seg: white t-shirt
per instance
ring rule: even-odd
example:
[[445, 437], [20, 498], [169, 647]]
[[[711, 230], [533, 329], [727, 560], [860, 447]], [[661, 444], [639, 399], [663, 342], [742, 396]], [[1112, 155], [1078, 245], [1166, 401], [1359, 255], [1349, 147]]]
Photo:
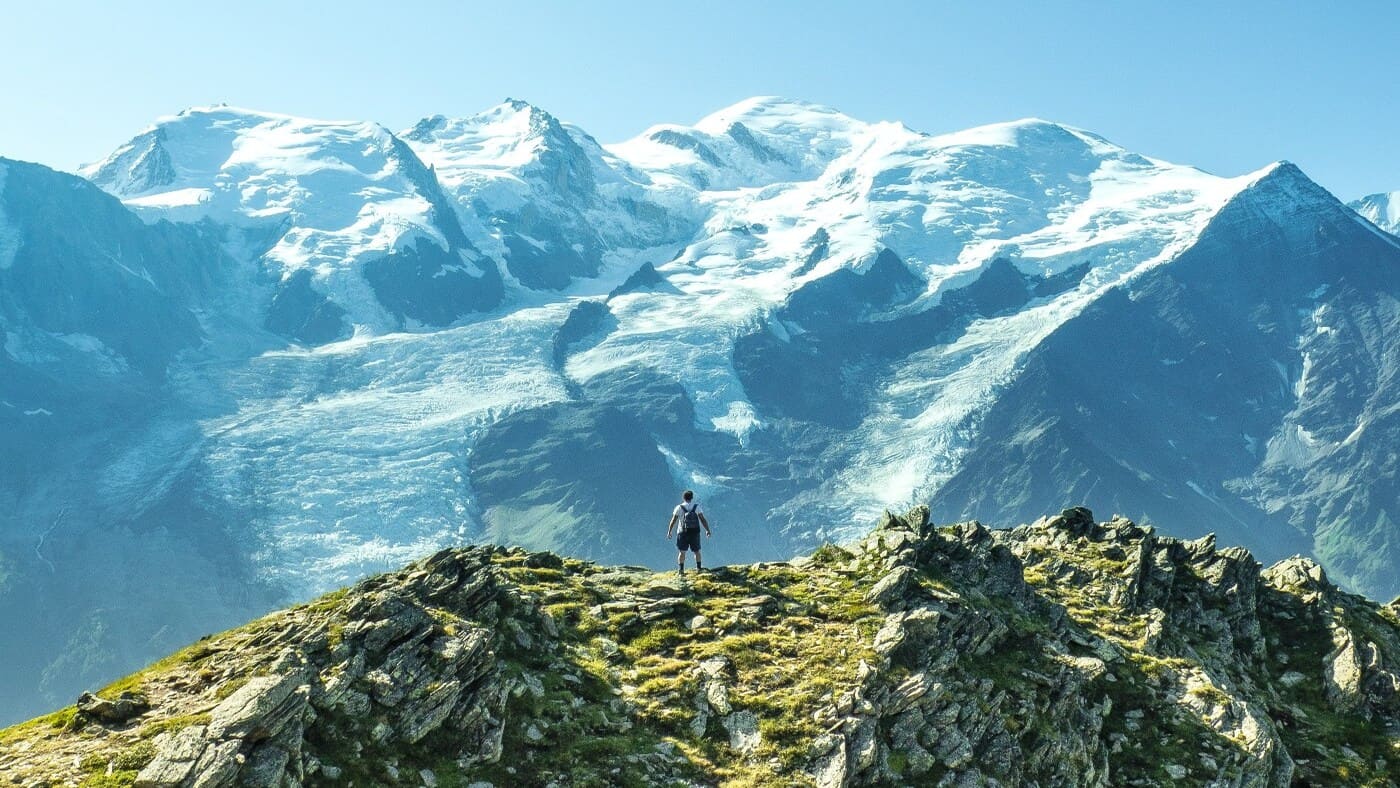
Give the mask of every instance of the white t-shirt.
[[685, 526], [685, 513], [692, 510], [685, 507], [692, 507], [694, 511], [698, 514], [702, 512], [700, 504], [692, 501], [688, 504], [684, 502], [676, 506], [673, 512], [673, 515], [677, 520], [680, 526], [683, 530]]

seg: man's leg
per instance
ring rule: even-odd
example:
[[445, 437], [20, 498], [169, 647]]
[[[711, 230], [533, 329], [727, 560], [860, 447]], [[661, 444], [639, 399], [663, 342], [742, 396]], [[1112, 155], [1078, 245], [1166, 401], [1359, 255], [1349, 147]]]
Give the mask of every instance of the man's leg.
[[684, 570], [685, 558], [685, 552], [683, 549], [678, 552], [678, 557], [677, 561], [678, 567], [678, 573], [683, 574]]
[[701, 549], [696, 549], [692, 552], [694, 553], [696, 570], [699, 571], [703, 569], [701, 554]]

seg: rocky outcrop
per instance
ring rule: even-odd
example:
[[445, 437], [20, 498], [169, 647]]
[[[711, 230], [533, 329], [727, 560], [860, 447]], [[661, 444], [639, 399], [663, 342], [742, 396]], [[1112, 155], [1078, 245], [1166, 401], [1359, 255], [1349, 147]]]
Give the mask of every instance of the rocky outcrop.
[[1296, 557], [1263, 570], [1247, 551], [1167, 538], [1119, 517], [1100, 523], [1081, 508], [1004, 532], [973, 522], [935, 528], [923, 508], [888, 516], [858, 545], [824, 547], [809, 557], [677, 577], [632, 567], [606, 568], [545, 553], [486, 547], [445, 551], [407, 568], [199, 643], [54, 715], [0, 733], [0, 776], [22, 785], [60, 785], [101, 778], [106, 785], [171, 786], [428, 785], [769, 785], [1179, 785], [1254, 786], [1394, 784], [1400, 776], [1400, 622], [1394, 610], [1339, 591], [1314, 562]]
[[127, 691], [121, 693], [113, 700], [102, 698], [86, 692], [79, 697], [76, 704], [77, 712], [85, 719], [96, 721], [100, 723], [115, 724], [123, 723], [141, 714], [149, 709], [149, 704], [144, 697], [137, 693]]

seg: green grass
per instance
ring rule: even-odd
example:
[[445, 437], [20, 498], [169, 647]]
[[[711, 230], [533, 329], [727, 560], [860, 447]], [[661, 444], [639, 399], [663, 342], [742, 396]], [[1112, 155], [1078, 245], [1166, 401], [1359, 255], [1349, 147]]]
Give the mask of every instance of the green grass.
[[209, 713], [198, 713], [171, 717], [146, 723], [139, 729], [139, 736], [150, 739], [166, 732], [175, 732], [194, 725], [206, 725], [211, 720]]
[[104, 773], [88, 775], [78, 784], [80, 788], [127, 788], [134, 785], [139, 772], [134, 770], [116, 771], [109, 775]]
[[80, 729], [83, 723], [81, 718], [78, 714], [76, 706], [69, 706], [46, 715], [0, 730], [0, 744], [23, 740], [36, 736], [50, 736]]

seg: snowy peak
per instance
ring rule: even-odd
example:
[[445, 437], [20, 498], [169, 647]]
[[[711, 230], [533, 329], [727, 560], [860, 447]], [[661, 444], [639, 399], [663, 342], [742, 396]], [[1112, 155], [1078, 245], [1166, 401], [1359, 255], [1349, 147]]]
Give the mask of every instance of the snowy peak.
[[204, 213], [222, 221], [237, 217], [253, 219], [290, 214], [298, 220], [323, 212], [331, 194], [340, 202], [348, 178], [366, 181], [385, 187], [412, 187], [405, 180], [419, 162], [404, 160], [405, 148], [382, 126], [364, 122], [318, 121], [224, 106], [191, 109], [163, 119], [102, 161], [81, 170], [81, 174], [134, 207], [166, 213], [166, 218], [193, 219]]
[[515, 179], [528, 172], [542, 172], [545, 182], [561, 192], [584, 198], [593, 190], [595, 180], [589, 152], [582, 145], [599, 148], [587, 135], [570, 133], [554, 116], [524, 101], [508, 99], [500, 105], [468, 117], [453, 119], [438, 114], [425, 119], [403, 133], [403, 137], [426, 163], [434, 167], [443, 183], [452, 190], [477, 189], [499, 178]]
[[201, 188], [221, 179], [277, 162], [299, 172], [313, 169], [315, 159], [334, 159], [330, 166], [368, 169], [360, 160], [372, 155], [363, 151], [365, 143], [382, 153], [390, 150], [392, 136], [382, 127], [372, 123], [314, 121], [222, 105], [192, 108], [162, 119], [101, 162], [82, 169], [79, 173], [120, 197], [134, 197], [177, 188]]
[[774, 155], [790, 163], [820, 166], [850, 150], [856, 139], [868, 132], [872, 125], [855, 119], [827, 106], [777, 97], [755, 97], [720, 110], [705, 117], [693, 127], [696, 131], [716, 137], [727, 137], [737, 142], [763, 162], [771, 161]]
[[569, 136], [558, 120], [548, 113], [526, 102], [508, 99], [497, 106], [464, 118], [452, 118], [438, 114], [424, 119], [400, 135], [407, 141], [423, 145], [437, 144], [456, 153], [458, 158], [446, 160], [448, 164], [470, 164], [503, 168], [521, 166], [531, 161], [539, 148], [565, 144]]
[[1349, 204], [1351, 208], [1380, 228], [1390, 233], [1400, 235], [1400, 191], [1395, 192], [1383, 193], [1369, 195]]
[[734, 123], [742, 123], [752, 129], [766, 133], [773, 133], [782, 128], [809, 133], [814, 129], [825, 128], [849, 128], [868, 125], [833, 108], [811, 102], [775, 96], [756, 96], [738, 102], [709, 114], [696, 123], [694, 128], [712, 134], [722, 133]]
[[1054, 159], [1069, 156], [1091, 156], [1102, 159], [1129, 159], [1138, 164], [1150, 164], [1150, 159], [1132, 153], [1100, 136], [1072, 126], [1037, 118], [1026, 118], [1020, 120], [988, 124], [956, 132], [930, 137], [930, 144], [937, 147], [970, 146], [993, 148], [1008, 148], [1022, 151], [1029, 156]]
[[[223, 106], [191, 109], [161, 120], [83, 174], [145, 217], [191, 223], [206, 219], [248, 231], [252, 248], [241, 252], [258, 259], [281, 284], [268, 314], [269, 328], [306, 341], [321, 342], [344, 336], [352, 323], [376, 331], [397, 330], [413, 322], [441, 326], [474, 309], [489, 308], [499, 301], [499, 283], [479, 260], [437, 180], [408, 145], [377, 123], [323, 121]], [[440, 293], [430, 297], [422, 288], [433, 284]]]
[[776, 97], [754, 97], [709, 114], [693, 126], [664, 124], [652, 127], [634, 139], [607, 147], [616, 155], [643, 170], [672, 176], [701, 190], [724, 189], [815, 178], [837, 158], [851, 151], [873, 127], [892, 124], [868, 124], [821, 105]]
[[160, 128], [155, 128], [143, 133], [99, 163], [85, 168], [82, 173], [117, 196], [135, 196], [160, 189], [174, 183], [177, 177], [166, 143], [166, 131]]
[[[1348, 215], [1345, 208], [1337, 198], [1310, 178], [1296, 165], [1287, 161], [1278, 161], [1240, 179], [1246, 184], [1230, 201], [1228, 209], [1221, 212], [1221, 220], [1232, 221], [1244, 216], [1269, 221], [1289, 232], [1298, 234], [1297, 242], [1304, 243], [1308, 234], [1314, 230], [1318, 219], [1323, 216]], [[1310, 217], [1310, 221], [1301, 221], [1305, 217]]]

